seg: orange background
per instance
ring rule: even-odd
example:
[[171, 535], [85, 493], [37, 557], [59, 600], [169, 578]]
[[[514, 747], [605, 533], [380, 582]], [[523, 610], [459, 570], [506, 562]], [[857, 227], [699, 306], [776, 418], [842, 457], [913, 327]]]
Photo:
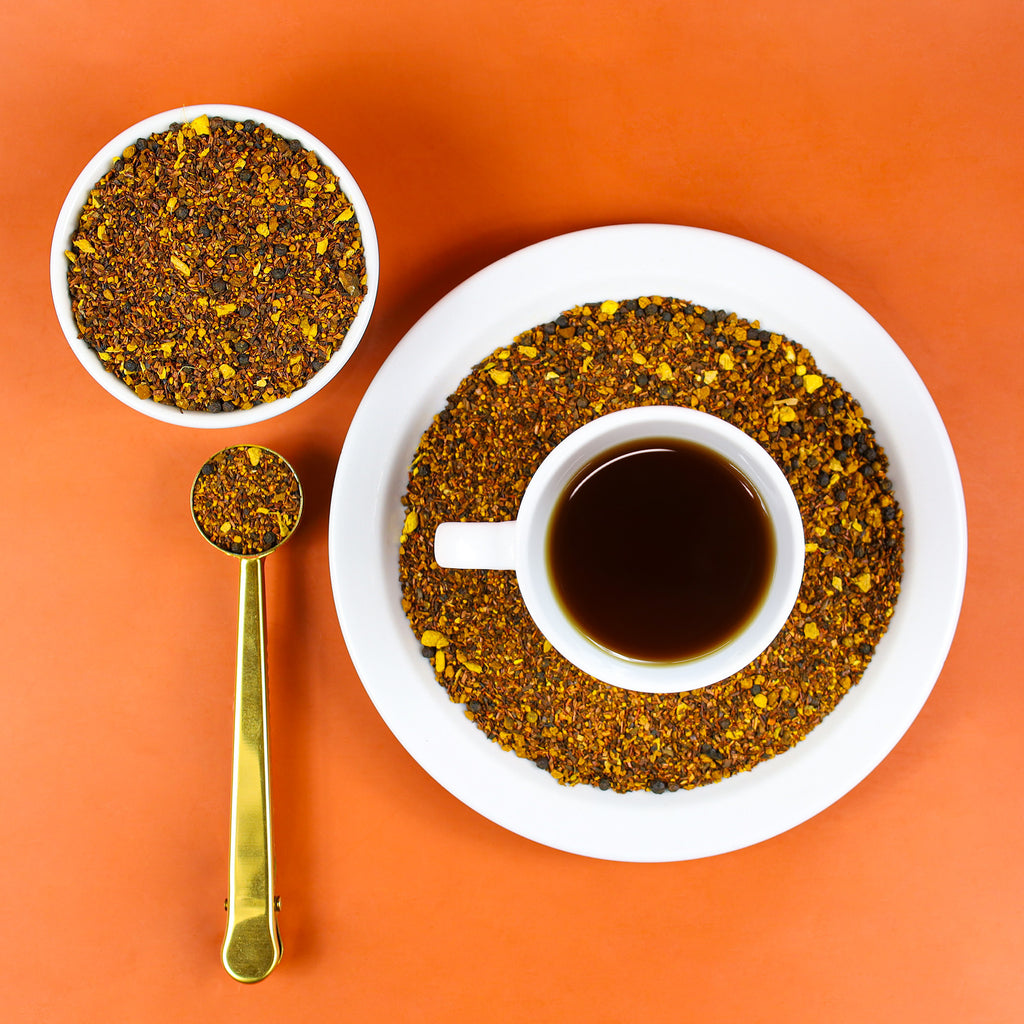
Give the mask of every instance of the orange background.
[[[0, 43], [3, 489], [2, 706], [0, 713], [0, 1017], [9, 1022], [208, 1021], [493, 1021], [1016, 1022], [1024, 1013], [1024, 742], [1021, 738], [1021, 503], [1024, 252], [1024, 9], [1018, 1], [811, 0], [541, 0], [341, 2], [24, 0], [8, 6]], [[592, 860], [545, 848], [505, 831], [460, 804], [420, 769], [377, 717], [347, 657], [329, 586], [326, 529], [334, 467], [360, 396], [395, 343], [430, 306], [469, 274], [519, 247], [568, 230], [630, 220], [684, 223], [737, 234], [786, 253], [828, 277], [872, 312], [909, 356], [934, 396], [957, 451], [967, 497], [971, 542], [966, 596], [957, 638], [930, 701], [893, 754], [856, 790], [810, 822], [755, 847], [700, 861], [638, 866]], [[378, 230], [383, 269], [377, 311], [356, 355], [332, 386], [283, 418], [246, 431], [191, 431], [140, 417], [103, 393], [72, 356], [54, 317], [46, 272], [51, 231], [66, 190], [95, 150], [135, 120], [175, 106], [212, 101], [256, 106], [300, 123], [340, 154], [366, 193]], [[196, 468], [219, 446], [245, 441], [271, 445], [299, 468], [308, 508], [297, 538], [268, 565], [276, 833], [285, 959], [267, 982], [235, 984], [219, 966], [226, 878], [236, 580], [234, 565], [205, 546], [190, 520], [186, 497]]]

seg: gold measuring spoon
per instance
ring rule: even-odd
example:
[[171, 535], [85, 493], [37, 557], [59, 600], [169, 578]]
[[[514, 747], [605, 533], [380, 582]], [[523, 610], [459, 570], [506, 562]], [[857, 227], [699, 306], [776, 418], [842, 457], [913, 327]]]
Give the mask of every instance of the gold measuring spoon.
[[292, 467], [277, 453], [260, 446], [232, 446], [217, 453], [202, 466], [192, 487], [192, 517], [203, 536], [217, 548], [240, 559], [240, 589], [236, 665], [230, 867], [227, 927], [220, 958], [229, 974], [240, 982], [256, 982], [267, 976], [281, 958], [281, 946], [277, 920], [271, 816], [268, 726], [266, 636], [263, 558], [290, 537], [302, 513], [302, 491]]

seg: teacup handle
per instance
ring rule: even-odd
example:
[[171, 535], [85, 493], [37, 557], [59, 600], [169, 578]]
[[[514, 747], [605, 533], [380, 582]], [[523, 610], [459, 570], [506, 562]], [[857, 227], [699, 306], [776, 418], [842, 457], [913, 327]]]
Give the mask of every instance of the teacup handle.
[[445, 522], [437, 527], [434, 539], [434, 557], [441, 568], [471, 569], [491, 569], [510, 570], [516, 568], [516, 520], [495, 523], [467, 523]]

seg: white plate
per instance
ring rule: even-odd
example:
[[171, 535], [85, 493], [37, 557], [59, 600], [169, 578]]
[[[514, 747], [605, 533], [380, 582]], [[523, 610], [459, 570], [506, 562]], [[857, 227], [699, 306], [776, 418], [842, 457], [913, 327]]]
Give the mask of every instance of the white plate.
[[[966, 516], [955, 456], [938, 412], [916, 371], [885, 331], [854, 301], [817, 273], [771, 250], [738, 238], [700, 229], [665, 225], [619, 225], [562, 235], [508, 256], [470, 278], [433, 307], [405, 336], [377, 374], [354, 417], [338, 464], [329, 524], [330, 571], [338, 615], [352, 661], [373, 703], [398, 740], [433, 778], [472, 809], [524, 837], [572, 853], [623, 861], [672, 861], [713, 855], [748, 846], [788, 830], [829, 806], [860, 782], [894, 747], [925, 703], [945, 659], [958, 620], [966, 569]], [[700, 789], [663, 794], [602, 792], [590, 786], [563, 787], [531, 763], [499, 748], [469, 721], [438, 684], [402, 611], [397, 561], [408, 466], [424, 430], [474, 363], [521, 332], [581, 302], [648, 294], [671, 296], [736, 312], [807, 346], [821, 366], [860, 400], [890, 458], [890, 475], [905, 515], [906, 545], [902, 592], [890, 627], [861, 681], [804, 741], [748, 772]]]

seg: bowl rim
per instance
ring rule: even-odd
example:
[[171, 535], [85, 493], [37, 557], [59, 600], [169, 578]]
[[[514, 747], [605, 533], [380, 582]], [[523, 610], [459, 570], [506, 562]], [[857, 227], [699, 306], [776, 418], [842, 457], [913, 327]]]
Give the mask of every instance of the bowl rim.
[[[330, 383], [353, 354], [366, 329], [375, 304], [379, 280], [379, 251], [374, 223], [365, 197], [348, 168], [328, 146], [302, 127], [278, 115], [257, 108], [223, 103], [199, 103], [172, 109], [146, 117], [118, 133], [87, 162], [68, 191], [57, 218], [50, 247], [50, 276], [51, 294], [57, 318], [71, 350], [88, 373], [104, 390], [128, 407], [157, 420], [187, 427], [221, 429], [250, 425], [272, 419], [308, 400]], [[80, 336], [73, 316], [67, 282], [67, 260], [64, 254], [90, 191], [126, 147], [137, 139], [166, 129], [173, 123], [186, 123], [204, 114], [208, 116], [257, 121], [285, 138], [295, 138], [330, 168], [353, 207], [360, 229], [366, 265], [367, 289], [359, 309], [345, 337], [344, 342], [323, 367], [290, 395], [249, 408], [216, 413], [181, 409], [176, 406], [139, 398], [127, 385], [107, 370]]]

